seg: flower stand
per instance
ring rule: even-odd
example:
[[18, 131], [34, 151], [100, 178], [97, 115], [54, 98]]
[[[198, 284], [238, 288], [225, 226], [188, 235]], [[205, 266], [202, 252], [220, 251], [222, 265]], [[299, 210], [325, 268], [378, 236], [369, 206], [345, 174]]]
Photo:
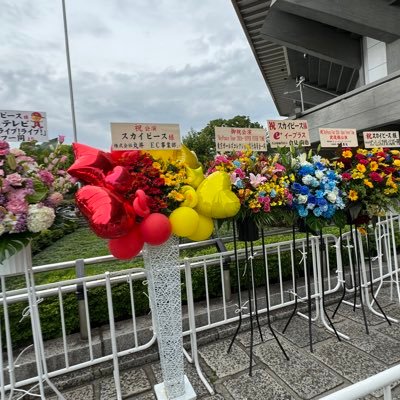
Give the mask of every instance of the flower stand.
[[179, 238], [173, 235], [164, 244], [157, 246], [145, 245], [143, 249], [144, 262], [147, 273], [148, 287], [151, 307], [158, 343], [163, 380], [163, 383], [156, 385], [154, 389], [158, 400], [165, 399], [188, 400], [195, 399], [196, 395], [190, 383], [184, 373], [181, 298], [181, 284], [179, 264]]
[[[258, 240], [260, 236], [258, 227], [253, 220], [249, 218], [244, 218], [246, 219], [237, 221], [236, 226], [233, 223], [233, 232], [235, 260], [237, 272], [238, 292], [238, 311], [239, 316], [238, 325], [228, 349], [229, 354], [241, 327], [243, 316], [243, 311], [248, 308], [249, 312], [248, 316], [250, 321], [250, 355], [249, 376], [252, 376], [253, 358], [253, 345], [254, 339], [253, 314], [256, 320], [261, 341], [264, 341], [259, 320], [257, 294], [254, 276], [253, 261], [255, 255], [254, 248], [254, 241]], [[287, 361], [289, 358], [280, 342], [271, 325], [269, 306], [269, 290], [267, 278], [267, 270], [265, 265], [265, 292], [268, 326], [270, 331]], [[245, 242], [245, 268], [243, 273], [240, 268], [237, 247], [237, 240]], [[247, 284], [248, 300], [242, 305], [241, 282], [241, 275], [246, 275]], [[261, 232], [264, 266], [266, 261], [264, 234], [263, 229]]]
[[[8, 366], [4, 369], [2, 356], [0, 359], [0, 371], [1, 399], [5, 399], [4, 371], [8, 370], [9, 375], [10, 387], [9, 399], [16, 395], [19, 399], [26, 395], [29, 395], [43, 399], [46, 399], [46, 394], [44, 388], [44, 382], [57, 395], [58, 399], [65, 399], [62, 395], [50, 380], [48, 375], [43, 343], [38, 306], [39, 300], [36, 293], [33, 270], [32, 270], [31, 247], [28, 245], [18, 252], [4, 261], [0, 265], [0, 278], [3, 302], [4, 319], [6, 339]], [[15, 366], [13, 354], [12, 340], [10, 330], [9, 315], [8, 311], [6, 285], [6, 277], [12, 275], [21, 274], [25, 273], [26, 288], [29, 307], [28, 307], [31, 320], [33, 343], [38, 379], [38, 383], [28, 390], [15, 387]], [[39, 394], [32, 392], [37, 386]], [[2, 342], [0, 334], [0, 344]], [[22, 393], [20, 397], [18, 393]]]

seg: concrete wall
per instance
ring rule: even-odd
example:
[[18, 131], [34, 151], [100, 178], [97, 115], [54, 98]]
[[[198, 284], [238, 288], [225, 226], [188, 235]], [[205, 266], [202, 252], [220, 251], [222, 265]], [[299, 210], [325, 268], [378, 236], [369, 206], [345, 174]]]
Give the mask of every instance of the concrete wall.
[[322, 127], [339, 128], [354, 128], [359, 131], [366, 130], [400, 121], [400, 73], [394, 78], [387, 80], [376, 86], [361, 88], [340, 97], [327, 103], [325, 106], [321, 105], [307, 111], [297, 118], [302, 119], [306, 119], [309, 125], [311, 141], [319, 141], [318, 128]]
[[386, 76], [388, 73], [387, 62], [386, 47], [385, 43], [368, 37], [364, 37], [363, 40], [364, 69], [365, 84], [367, 84], [375, 81]]
[[400, 70], [400, 39], [397, 40], [389, 44], [388, 43], [386, 47], [387, 57], [387, 63], [388, 73], [390, 74]]

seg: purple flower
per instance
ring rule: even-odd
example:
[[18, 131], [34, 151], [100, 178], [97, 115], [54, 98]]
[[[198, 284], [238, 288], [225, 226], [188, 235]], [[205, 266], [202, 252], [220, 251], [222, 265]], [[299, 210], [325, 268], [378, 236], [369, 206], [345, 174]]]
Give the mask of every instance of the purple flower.
[[47, 186], [51, 186], [51, 185], [54, 181], [54, 177], [52, 173], [47, 170], [40, 170], [39, 173], [38, 173], [41, 179]]

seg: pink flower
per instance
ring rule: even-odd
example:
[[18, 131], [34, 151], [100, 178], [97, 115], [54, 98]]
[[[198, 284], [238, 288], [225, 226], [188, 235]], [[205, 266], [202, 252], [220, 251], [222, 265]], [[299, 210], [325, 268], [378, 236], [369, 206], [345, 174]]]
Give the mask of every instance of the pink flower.
[[0, 140], [0, 156], [3, 156], [9, 154], [10, 150], [9, 145], [8, 143], [2, 140]]
[[49, 186], [53, 183], [54, 179], [54, 177], [51, 172], [50, 172], [46, 170], [40, 170], [38, 173], [40, 177], [43, 182], [44, 183]]
[[267, 178], [259, 174], [255, 175], [252, 173], [249, 174], [250, 180], [250, 184], [255, 188], [257, 187], [261, 184], [267, 180]]
[[23, 179], [20, 174], [16, 173], [12, 173], [14, 174], [9, 174], [6, 178], [7, 183], [12, 186], [22, 186], [22, 181]]
[[52, 207], [56, 207], [62, 202], [63, 198], [62, 194], [58, 192], [54, 192], [48, 197], [47, 201]]
[[16, 197], [12, 199], [7, 203], [7, 210], [12, 213], [15, 214], [19, 214], [27, 212], [28, 208], [28, 203], [22, 199]]
[[239, 168], [238, 167], [235, 171], [235, 172], [240, 179], [244, 179], [245, 177], [245, 173]]
[[64, 143], [65, 137], [65, 135], [59, 135], [58, 137], [58, 141], [60, 144]]
[[285, 167], [278, 163], [275, 163], [275, 171], [278, 172], [283, 172], [285, 171]]

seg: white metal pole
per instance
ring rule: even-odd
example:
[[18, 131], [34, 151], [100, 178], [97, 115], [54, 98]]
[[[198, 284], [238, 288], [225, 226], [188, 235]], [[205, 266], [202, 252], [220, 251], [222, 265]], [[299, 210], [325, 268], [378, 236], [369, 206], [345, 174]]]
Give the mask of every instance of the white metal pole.
[[73, 136], [74, 142], [77, 142], [77, 136], [76, 121], [75, 110], [74, 99], [72, 79], [71, 64], [70, 58], [69, 43], [68, 35], [67, 20], [66, 13], [65, 0], [62, 0], [63, 21], [64, 27], [64, 32], [65, 46], [67, 65], [68, 76], [69, 88], [70, 99], [71, 111], [73, 130]]

